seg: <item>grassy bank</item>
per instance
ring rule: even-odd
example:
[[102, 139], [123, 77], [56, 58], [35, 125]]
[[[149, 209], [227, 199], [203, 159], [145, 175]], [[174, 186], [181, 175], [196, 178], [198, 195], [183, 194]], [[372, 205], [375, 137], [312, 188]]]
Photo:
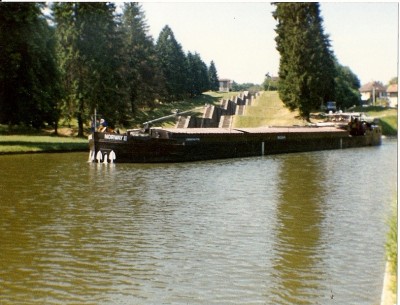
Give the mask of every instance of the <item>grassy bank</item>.
[[397, 220], [397, 200], [394, 200], [393, 211], [392, 215], [388, 222], [389, 226], [389, 230], [387, 234], [387, 240], [385, 245], [387, 262], [385, 278], [384, 283], [382, 305], [389, 305], [396, 304], [397, 298], [397, 280], [398, 254], [397, 250], [398, 240], [398, 234], [397, 229], [398, 225]]
[[392, 215], [389, 221], [389, 230], [387, 234], [386, 251], [387, 260], [388, 260], [391, 266], [391, 271], [393, 275], [395, 275], [397, 271], [398, 263], [397, 259], [398, 259], [397, 245], [398, 243], [398, 234], [397, 229], [398, 225], [397, 220], [397, 208], [396, 199], [395, 202]]
[[0, 135], [0, 154], [20, 153], [37, 152], [42, 152], [67, 151], [71, 151], [88, 150], [88, 143], [87, 139], [82, 138], [68, 137], [61, 137], [41, 135]]
[[397, 136], [398, 131], [397, 130], [397, 116], [387, 116], [389, 117], [380, 118], [380, 122], [382, 129], [383, 134], [389, 136]]

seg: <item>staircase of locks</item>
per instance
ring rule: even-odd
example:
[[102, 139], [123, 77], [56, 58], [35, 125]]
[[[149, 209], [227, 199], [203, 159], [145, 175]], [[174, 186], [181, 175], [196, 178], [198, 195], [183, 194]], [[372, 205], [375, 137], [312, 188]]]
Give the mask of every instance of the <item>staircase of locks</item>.
[[243, 115], [247, 106], [250, 106], [254, 104], [256, 99], [260, 96], [260, 92], [253, 95], [247, 91], [245, 91], [236, 96], [226, 99], [221, 99], [218, 105], [214, 105], [206, 104], [201, 112], [202, 114], [198, 116], [179, 116], [175, 128], [228, 128], [232, 127], [233, 117], [236, 115]]

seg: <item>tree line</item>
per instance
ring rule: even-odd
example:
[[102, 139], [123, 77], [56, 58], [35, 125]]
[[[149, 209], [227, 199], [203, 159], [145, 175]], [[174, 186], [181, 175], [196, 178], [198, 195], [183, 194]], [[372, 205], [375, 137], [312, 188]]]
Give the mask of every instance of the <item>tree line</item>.
[[[124, 3], [120, 14], [114, 3], [82, 2], [51, 3], [50, 14], [45, 14], [46, 3], [0, 3], [0, 124], [23, 124], [39, 128], [45, 124], [53, 125], [57, 131], [57, 124], [61, 117], [68, 120], [77, 119], [79, 135], [83, 135], [84, 126], [90, 119], [95, 109], [112, 124], [128, 125], [139, 109], [145, 107], [154, 108], [159, 103], [169, 103], [198, 95], [207, 90], [217, 91], [219, 86], [217, 71], [213, 60], [208, 67], [197, 52], [185, 53], [168, 24], [163, 28], [156, 41], [149, 35], [144, 13], [139, 3]], [[272, 15], [277, 20], [276, 33], [276, 47], [280, 54], [279, 80], [266, 77], [263, 87], [267, 90], [278, 89], [280, 97], [290, 110], [298, 109], [301, 116], [308, 119], [311, 111], [318, 109], [325, 101], [334, 100], [341, 109], [357, 104], [361, 98], [359, 93], [360, 81], [350, 68], [339, 64], [331, 48], [329, 37], [324, 32], [318, 3], [272, 3], [276, 8]], [[249, 90], [241, 85], [234, 84], [237, 90]], [[242, 84], [255, 90], [259, 87], [252, 84]]]
[[156, 42], [149, 34], [144, 12], [138, 3], [124, 3], [122, 13], [118, 13], [114, 3], [82, 2], [72, 2], [52, 3], [50, 9], [51, 15], [44, 16], [45, 3], [1, 3], [0, 14], [0, 124], [24, 124], [38, 128], [46, 124], [54, 125], [57, 131], [57, 122], [62, 118], [78, 120], [79, 135], [83, 135], [84, 124], [89, 121], [95, 109], [114, 124], [126, 125], [140, 107], [155, 107], [156, 101], [167, 103], [198, 95], [207, 90], [217, 91], [219, 86], [217, 70], [213, 60], [208, 67], [197, 52], [185, 53], [168, 24], [163, 28]]

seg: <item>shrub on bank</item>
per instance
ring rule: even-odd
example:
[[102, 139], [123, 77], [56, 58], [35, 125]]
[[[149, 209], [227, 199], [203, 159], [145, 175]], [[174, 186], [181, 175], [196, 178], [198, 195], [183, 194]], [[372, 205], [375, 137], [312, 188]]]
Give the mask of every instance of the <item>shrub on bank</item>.
[[380, 122], [382, 130], [383, 135], [390, 136], [397, 136], [397, 116], [385, 116], [387, 117], [382, 117], [380, 118]]

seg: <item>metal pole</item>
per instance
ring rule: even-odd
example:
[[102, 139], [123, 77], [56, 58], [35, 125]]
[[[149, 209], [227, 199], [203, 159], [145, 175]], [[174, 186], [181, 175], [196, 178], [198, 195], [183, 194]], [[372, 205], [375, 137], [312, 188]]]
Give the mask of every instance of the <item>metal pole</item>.
[[95, 132], [97, 128], [96, 124], [97, 126], [97, 110], [95, 107], [94, 112], [94, 132]]

